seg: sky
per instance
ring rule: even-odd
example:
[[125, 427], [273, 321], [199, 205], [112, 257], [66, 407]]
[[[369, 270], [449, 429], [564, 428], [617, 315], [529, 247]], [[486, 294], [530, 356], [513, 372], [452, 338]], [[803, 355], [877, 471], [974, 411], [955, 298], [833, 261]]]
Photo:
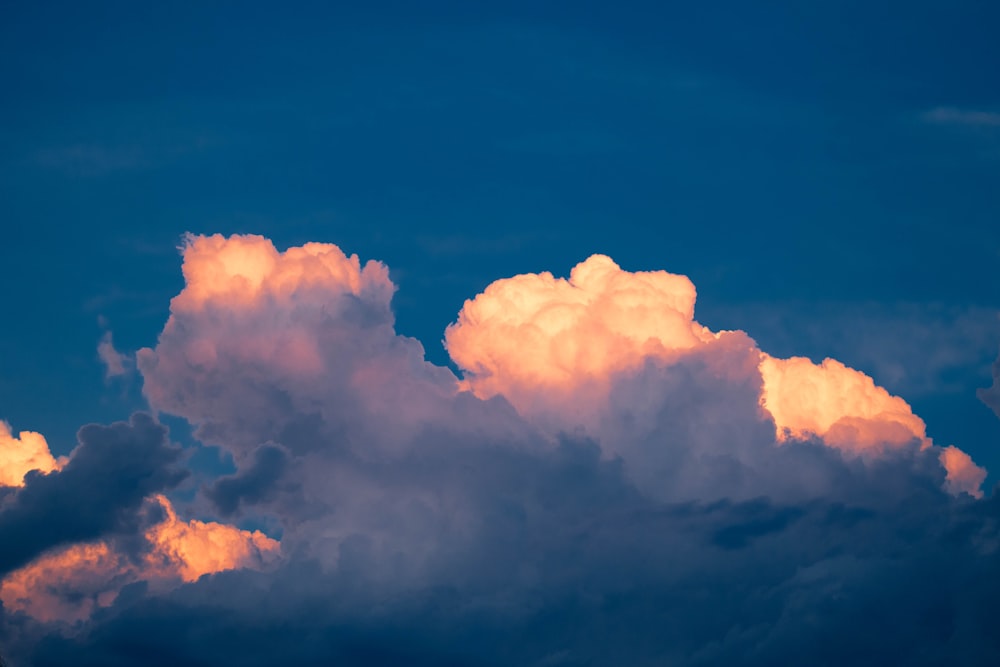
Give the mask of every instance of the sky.
[[0, 544], [0, 611], [0, 653], [13, 667], [72, 664], [393, 664], [428, 665], [997, 664], [1000, 432], [1000, 43], [994, 38], [1000, 7], [988, 2], [718, 2], [694, 3], [293, 3], [7, 3], [0, 11], [0, 322]]

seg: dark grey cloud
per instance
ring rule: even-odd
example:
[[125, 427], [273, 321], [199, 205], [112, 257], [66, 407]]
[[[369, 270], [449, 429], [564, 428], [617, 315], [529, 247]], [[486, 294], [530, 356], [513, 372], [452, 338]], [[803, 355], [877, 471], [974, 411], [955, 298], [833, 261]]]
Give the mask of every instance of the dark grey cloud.
[[[21, 665], [177, 664], [308, 665], [711, 665], [842, 664], [991, 665], [1000, 657], [1000, 640], [993, 631], [1000, 570], [996, 557], [998, 505], [959, 501], [929, 488], [904, 502], [850, 506], [822, 501], [784, 506], [765, 499], [740, 502], [661, 504], [639, 498], [623, 480], [619, 466], [589, 456], [586, 443], [565, 443], [564, 450], [530, 464], [526, 458], [489, 457], [495, 471], [521, 471], [524, 481], [510, 484], [475, 540], [481, 548], [458, 548], [456, 556], [423, 580], [388, 583], [371, 557], [374, 545], [358, 535], [343, 544], [341, 567], [331, 569], [307, 558], [294, 560], [276, 573], [230, 572], [205, 579], [161, 597], [126, 596], [92, 622], [87, 633], [71, 636], [41, 633], [18, 656]], [[580, 473], [587, 483], [566, 485]], [[605, 489], [590, 498], [585, 488]], [[454, 537], [441, 551], [456, 549]]]
[[[526, 427], [469, 432], [461, 419], [449, 418], [412, 431], [406, 449], [390, 457], [350, 456], [343, 446], [313, 449], [281, 473], [300, 482], [306, 504], [283, 510], [287, 559], [276, 572], [227, 571], [160, 595], [132, 586], [78, 631], [67, 633], [9, 614], [2, 629], [17, 665], [454, 665], [491, 667], [513, 665], [712, 665], [841, 664], [988, 665], [1000, 657], [1000, 642], [991, 630], [1000, 587], [1000, 507], [994, 497], [982, 502], [946, 495], [934, 453], [914, 447], [875, 461], [850, 460], [817, 442], [767, 442], [754, 412], [744, 404], [754, 393], [736, 389], [703, 408], [706, 421], [722, 419], [728, 405], [736, 421], [712, 431], [710, 455], [702, 461], [676, 455], [703, 436], [680, 428], [681, 417], [718, 388], [712, 370], [696, 358], [677, 367], [648, 367], [631, 379], [622, 377], [616, 395], [645, 391], [658, 397], [603, 437], [644, 435], [644, 446], [672, 451], [681, 473], [694, 477], [683, 500], [646, 485], [622, 456], [607, 456], [608, 443], [568, 433], [553, 441]], [[287, 450], [271, 444], [260, 448], [243, 471], [227, 478], [232, 496], [270, 507], [268, 465], [282, 469]], [[466, 395], [452, 409], [483, 424], [515, 418], [503, 401], [469, 401]]]
[[148, 414], [135, 413], [128, 423], [118, 422], [108, 426], [92, 424], [82, 427], [78, 434], [79, 444], [62, 470], [46, 474], [31, 472], [25, 478], [23, 487], [8, 490], [0, 503], [0, 572], [4, 574], [27, 563], [47, 549], [71, 543], [94, 540], [113, 533], [135, 533], [144, 521], [140, 511], [146, 496], [172, 488], [187, 476], [187, 472], [177, 467], [182, 451], [169, 443], [166, 427], [155, 422]]
[[[842, 499], [734, 500], [663, 502], [644, 494], [633, 484], [621, 460], [604, 458], [596, 442], [566, 436], [553, 447], [544, 441], [469, 441], [439, 428], [415, 434], [411, 453], [397, 460], [314, 463], [331, 487], [328, 511], [290, 520], [290, 557], [276, 573], [226, 572], [157, 596], [133, 587], [78, 632], [57, 631], [21, 618], [6, 617], [3, 632], [16, 665], [400, 665], [710, 665], [841, 664], [988, 665], [1000, 657], [1000, 643], [992, 629], [1000, 585], [1000, 507], [993, 497], [981, 503], [944, 494], [928, 452], [908, 451], [871, 469], [841, 462]], [[822, 446], [799, 443], [783, 447], [771, 463], [793, 471], [798, 453]], [[333, 548], [323, 531], [341, 532]], [[337, 474], [338, 467], [353, 467], [350, 475]]]
[[260, 446], [253, 451], [246, 466], [240, 468], [237, 474], [221, 477], [204, 490], [206, 496], [211, 500], [222, 515], [227, 516], [234, 514], [242, 504], [254, 504], [271, 498], [277, 490], [276, 486], [286, 471], [289, 463], [289, 451], [280, 445], [269, 443]]

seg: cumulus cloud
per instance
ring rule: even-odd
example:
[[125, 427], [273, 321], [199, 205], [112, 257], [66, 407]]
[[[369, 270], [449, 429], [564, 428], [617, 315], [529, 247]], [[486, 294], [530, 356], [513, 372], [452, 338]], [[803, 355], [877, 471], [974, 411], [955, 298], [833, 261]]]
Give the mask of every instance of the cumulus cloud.
[[128, 423], [120, 422], [110, 426], [88, 425], [80, 429], [78, 436], [80, 443], [60, 470], [44, 474], [34, 470], [26, 475], [22, 486], [6, 494], [0, 503], [0, 542], [6, 546], [0, 554], [0, 574], [4, 574], [25, 564], [48, 549], [71, 543], [96, 539], [112, 533], [127, 533], [136, 530], [136, 514], [146, 496], [171, 488], [180, 482], [188, 473], [175, 465], [180, 457], [180, 449], [171, 445], [166, 437], [166, 429], [144, 414], [136, 412]]
[[192, 582], [204, 575], [240, 568], [260, 568], [276, 561], [280, 554], [280, 543], [257, 531], [247, 531], [215, 522], [185, 521], [178, 518], [170, 501], [161, 494], [150, 498], [149, 509], [161, 516], [144, 532], [142, 554], [138, 557], [125, 551], [115, 540], [103, 540], [73, 545], [47, 553], [29, 564], [8, 574], [0, 583], [0, 599], [6, 609], [23, 612], [40, 621], [80, 622], [93, 615], [98, 609], [111, 606], [125, 586], [145, 581], [158, 591], [170, 590], [178, 581]]
[[578, 393], [581, 388], [594, 399], [606, 393], [608, 377], [614, 372], [637, 368], [646, 357], [662, 357], [703, 344], [716, 336], [693, 321], [696, 288], [687, 277], [662, 272], [623, 273], [609, 257], [597, 254], [574, 268], [569, 279], [557, 279], [550, 273], [526, 274], [494, 282], [482, 294], [465, 303], [457, 321], [446, 329], [446, 346], [453, 360], [465, 371], [466, 380], [473, 392], [484, 399], [501, 393], [523, 412], [552, 408], [552, 401], [562, 402], [568, 393]]
[[[759, 403], [773, 422], [778, 440], [818, 438], [825, 444], [846, 452], [871, 454], [915, 442], [930, 447], [924, 423], [901, 397], [891, 395], [871, 378], [830, 358], [817, 365], [804, 358], [779, 359], [754, 349], [737, 359], [714, 353], [725, 348], [723, 341], [738, 338], [735, 332], [714, 333], [694, 320], [695, 288], [687, 278], [662, 272], [626, 272], [606, 256], [596, 255], [573, 268], [569, 279], [555, 279], [550, 273], [522, 275], [492, 283], [482, 294], [465, 304], [457, 320], [446, 332], [447, 347], [473, 392], [482, 397], [503, 394], [525, 415], [565, 427], [583, 426], [600, 435], [610, 387], [624, 385], [642, 364], [652, 361], [663, 366], [684, 366], [687, 360], [701, 357], [713, 366], [713, 377], [728, 377], [730, 386], [749, 381], [746, 374], [760, 374]], [[979, 486], [972, 481], [985, 479], [969, 460], [941, 452], [941, 460], [949, 475], [949, 488], [979, 494]], [[625, 408], [633, 411], [645, 399], [631, 396]], [[721, 417], [695, 422], [700, 427], [727, 419]], [[620, 434], [604, 434], [614, 441], [621, 441]]]
[[831, 445], [851, 450], [860, 450], [904, 444], [913, 440], [926, 442], [925, 425], [904, 400], [890, 394], [862, 372], [847, 367], [833, 359], [826, 359], [818, 365], [805, 358], [776, 359], [765, 355], [760, 367], [764, 379], [762, 401], [775, 420], [779, 439], [817, 435]]
[[[990, 629], [999, 588], [1000, 506], [995, 497], [975, 499], [986, 473], [958, 448], [936, 446], [908, 404], [842, 363], [772, 358], [743, 331], [711, 331], [694, 320], [695, 288], [687, 278], [660, 271], [629, 273], [604, 256], [591, 257], [564, 279], [545, 273], [499, 280], [464, 305], [445, 342], [463, 377], [428, 363], [418, 342], [395, 333], [387, 268], [321, 243], [280, 251], [261, 236], [186, 237], [182, 250], [185, 284], [155, 345], [136, 355], [150, 407], [188, 419], [199, 439], [230, 452], [238, 470], [205, 484], [195, 505], [273, 528], [272, 537], [209, 521], [186, 521], [154, 490], [144, 490], [131, 531], [109, 529], [31, 552], [0, 588], [0, 637], [23, 664], [144, 664], [545, 665], [996, 664], [1000, 643]], [[61, 472], [28, 474], [25, 488], [71, 470], [76, 454]], [[48, 622], [49, 618], [78, 619], [74, 629]], [[44, 578], [53, 589], [30, 594]]]
[[395, 335], [390, 301], [395, 288], [384, 265], [371, 260], [362, 266], [357, 256], [347, 256], [335, 245], [312, 243], [280, 253], [269, 240], [254, 236], [187, 237], [183, 247], [185, 289], [171, 301], [171, 313], [155, 348], [139, 350], [136, 361], [144, 379], [144, 392], [152, 408], [183, 416], [198, 427], [199, 438], [228, 446], [240, 461], [264, 441], [284, 442], [296, 452], [321, 446], [312, 430], [318, 422], [337, 429], [350, 439], [368, 439], [372, 450], [395, 439], [384, 433], [377, 439], [369, 432], [382, 426], [400, 428], [407, 415], [418, 421], [435, 398], [451, 393], [457, 381], [450, 372], [425, 362], [419, 342]]
[[32, 471], [46, 473], [58, 470], [64, 462], [56, 460], [52, 455], [44, 436], [39, 433], [27, 431], [20, 432], [17, 437], [14, 436], [8, 423], [0, 419], [0, 486], [14, 487], [23, 485], [25, 475]]

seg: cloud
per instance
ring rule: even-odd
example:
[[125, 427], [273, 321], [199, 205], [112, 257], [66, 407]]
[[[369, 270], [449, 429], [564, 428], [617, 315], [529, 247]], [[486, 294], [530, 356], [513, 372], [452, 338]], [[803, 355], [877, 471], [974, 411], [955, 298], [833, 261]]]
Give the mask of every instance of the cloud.
[[106, 331], [102, 336], [97, 348], [98, 357], [105, 368], [105, 379], [109, 380], [112, 378], [123, 376], [131, 372], [133, 362], [127, 355], [120, 352], [115, 348], [111, 331]]
[[977, 498], [983, 498], [981, 487], [987, 476], [987, 471], [983, 468], [976, 465], [969, 455], [954, 446], [948, 446], [941, 450], [941, 462], [947, 472], [945, 488], [952, 493], [966, 493]]
[[168, 499], [161, 495], [150, 498], [148, 509], [162, 515], [143, 534], [144, 543], [141, 557], [128, 553], [114, 539], [72, 545], [44, 555], [25, 566], [8, 574], [0, 583], [0, 599], [6, 609], [23, 612], [40, 621], [80, 622], [114, 603], [124, 586], [146, 581], [155, 590], [162, 592], [173, 588], [178, 581], [189, 582], [198, 580], [201, 576], [238, 568], [261, 568], [276, 561], [280, 554], [280, 543], [257, 531], [247, 531], [219, 523], [180, 520]]
[[75, 542], [94, 540], [108, 534], [134, 532], [137, 528], [137, 514], [145, 496], [172, 488], [188, 474], [176, 466], [181, 451], [168, 443], [165, 428], [143, 413], [135, 413], [128, 423], [120, 422], [110, 426], [88, 425], [80, 429], [78, 436], [80, 443], [61, 469], [44, 474], [37, 471], [28, 473], [22, 485], [6, 494], [0, 503], [0, 543], [6, 545], [0, 556], [0, 575], [22, 566], [46, 550]]
[[[563, 280], [546, 273], [499, 280], [467, 303], [445, 338], [462, 377], [428, 363], [418, 342], [395, 333], [387, 268], [320, 243], [280, 252], [263, 237], [188, 237], [181, 248], [185, 281], [156, 344], [136, 356], [149, 406], [192, 422], [197, 437], [232, 454], [237, 470], [208, 482], [190, 506], [264, 526], [281, 540], [209, 520], [186, 521], [153, 490], [145, 490], [124, 521], [35, 553], [0, 588], [0, 636], [12, 658], [26, 664], [442, 665], [996, 664], [1000, 644], [991, 626], [999, 590], [1000, 504], [995, 496], [974, 500], [985, 475], [963, 452], [931, 443], [909, 404], [840, 362], [770, 357], [743, 331], [711, 331], [694, 320], [695, 288], [687, 278], [663, 272], [627, 272], [605, 256], [590, 258]], [[62, 472], [28, 475], [24, 489], [9, 488], [0, 508], [39, 480], [66, 474], [80, 455], [76, 452]], [[49, 517], [74, 516], [61, 504]], [[48, 618], [79, 619], [69, 627]]]
[[[142, 655], [147, 665], [236, 662], [247, 665], [336, 663], [345, 665], [638, 664], [840, 664], [860, 654], [860, 665], [900, 661], [906, 664], [990, 664], [1000, 648], [990, 628], [990, 600], [998, 591], [989, 552], [973, 545], [962, 531], [995, 518], [996, 507], [956, 507], [951, 521], [933, 512], [936, 497], [918, 494], [891, 512], [821, 503], [787, 506], [763, 500], [655, 507], [615, 493], [614, 473], [577, 458], [575, 468], [566, 469], [553, 458], [551, 469], [524, 469], [536, 482], [513, 486], [520, 499], [550, 500], [518, 516], [509, 511], [495, 515], [484, 546], [414, 588], [379, 588], [366, 558], [373, 547], [357, 539], [344, 549], [344, 564], [329, 570], [305, 562], [270, 573], [236, 572], [212, 577], [159, 596], [116, 600], [90, 632], [58, 640], [50, 636], [32, 646], [31, 654], [39, 664], [108, 664]], [[590, 474], [582, 481], [611, 483], [598, 502], [583, 495], [546, 494], [542, 484], [571, 479], [570, 470]]]
[[928, 444], [924, 423], [903, 399], [891, 395], [862, 372], [849, 368], [834, 359], [826, 359], [818, 365], [805, 358], [777, 359], [765, 354], [760, 366], [764, 382], [762, 398], [763, 405], [774, 417], [779, 439], [817, 435], [830, 445], [851, 451], [865, 451], [880, 447], [902, 445], [915, 440]]
[[465, 304], [456, 323], [446, 330], [446, 346], [453, 360], [464, 370], [471, 389], [483, 399], [501, 393], [523, 411], [533, 411], [533, 402], [544, 394], [559, 396], [588, 384], [597, 395], [606, 390], [605, 380], [610, 373], [637, 368], [646, 356], [665, 356], [671, 352], [689, 349], [714, 338], [709, 331], [693, 322], [695, 287], [686, 277], [663, 272], [625, 273], [608, 257], [597, 254], [574, 268], [569, 279], [555, 279], [551, 273], [526, 274], [492, 283], [483, 293]]
[[[317, 433], [308, 433], [318, 422], [339, 430], [354, 440], [367, 439], [373, 450], [390, 444], [405, 433], [405, 416], [420, 417], [437, 398], [452, 393], [457, 381], [449, 371], [425, 362], [419, 342], [395, 335], [390, 301], [395, 288], [384, 265], [371, 261], [362, 266], [357, 256], [348, 257], [334, 245], [313, 243], [279, 253], [269, 240], [256, 236], [210, 237], [187, 236], [183, 247], [185, 288], [171, 301], [171, 314], [154, 349], [146, 348], [137, 352], [137, 363], [144, 380], [143, 392], [154, 409], [181, 415], [197, 426], [202, 440], [223, 444], [235, 452], [238, 462], [267, 440], [285, 444], [294, 454], [320, 445]], [[384, 427], [398, 430], [396, 437], [369, 433]]]
[[[550, 273], [524, 275], [494, 282], [480, 295], [465, 304], [457, 321], [445, 332], [448, 351], [462, 369], [470, 389], [482, 398], [502, 394], [524, 415], [564, 429], [580, 426], [602, 435], [601, 421], [612, 386], [619, 386], [651, 359], [664, 366], [678, 366], [701, 355], [716, 377], [728, 377], [728, 384], [757, 383], [758, 401], [774, 424], [777, 440], [818, 438], [825, 444], [847, 452], [873, 455], [888, 447], [900, 447], [915, 441], [926, 447], [932, 446], [922, 421], [902, 398], [891, 395], [866, 375], [829, 358], [818, 365], [804, 358], [779, 359], [753, 349], [738, 358], [718, 353], [739, 336], [736, 332], [712, 332], [694, 320], [695, 288], [687, 278], [662, 272], [625, 272], [606, 256], [596, 255], [573, 268], [569, 279], [555, 279]], [[978, 495], [980, 488], [967, 486], [981, 476], [970, 461], [941, 452], [941, 460], [949, 475], [949, 487]], [[626, 408], [634, 412], [644, 397], [631, 395]], [[719, 416], [699, 423], [717, 424], [727, 419], [721, 410]], [[620, 434], [603, 433], [605, 439], [622, 440]], [[662, 395], [662, 388], [644, 395]]]
[[989, 407], [1000, 417], [1000, 357], [992, 364], [992, 374], [993, 380], [992, 385], [988, 388], [981, 388], [977, 390], [977, 395], [981, 401]]
[[966, 393], [980, 364], [995, 357], [1000, 338], [997, 309], [976, 306], [960, 307], [936, 302], [887, 304], [874, 302], [851, 303], [794, 301], [781, 303], [732, 304], [724, 306], [709, 304], [710, 319], [718, 324], [745, 327], [772, 355], [779, 356], [821, 352], [852, 367], [863, 369], [891, 392], [911, 397], [922, 397], [951, 393]]
[[23, 430], [16, 438], [12, 433], [10, 425], [0, 419], [0, 487], [5, 486], [14, 487], [23, 486], [25, 475], [32, 471], [46, 473], [58, 470], [65, 463], [53, 458], [43, 434]]
[[942, 107], [931, 109], [921, 116], [927, 122], [937, 124], [987, 128], [1000, 127], [1000, 113], [988, 111], [963, 109], [955, 107]]
[[259, 503], [273, 495], [276, 485], [285, 473], [289, 463], [289, 453], [284, 447], [272, 444], [265, 444], [253, 451], [248, 464], [236, 474], [222, 477], [215, 481], [206, 491], [207, 496], [223, 515], [230, 515], [236, 512], [241, 503]]

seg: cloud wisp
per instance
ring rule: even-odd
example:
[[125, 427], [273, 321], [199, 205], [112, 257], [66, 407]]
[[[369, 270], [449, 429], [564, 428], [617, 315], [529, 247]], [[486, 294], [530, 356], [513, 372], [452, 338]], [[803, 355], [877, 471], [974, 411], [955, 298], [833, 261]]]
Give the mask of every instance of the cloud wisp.
[[1000, 113], [990, 111], [974, 110], [943, 106], [934, 108], [924, 113], [922, 117], [927, 122], [936, 124], [983, 128], [995, 128], [1000, 127]]
[[[30, 665], [122, 663], [141, 657], [143, 664], [548, 665], [989, 664], [1000, 652], [990, 625], [999, 588], [1000, 506], [980, 489], [986, 474], [963, 451], [934, 443], [906, 401], [833, 359], [773, 358], [742, 331], [712, 331], [695, 320], [695, 286], [685, 277], [661, 271], [628, 272], [602, 254], [583, 261], [564, 279], [545, 272], [498, 280], [465, 304], [444, 338], [462, 377], [426, 361], [421, 343], [396, 333], [390, 300], [395, 290], [385, 266], [316, 242], [281, 252], [262, 236], [189, 236], [182, 247], [184, 283], [155, 346], [137, 351], [136, 363], [151, 410], [187, 419], [198, 439], [230, 453], [238, 470], [205, 484], [190, 505], [233, 522], [184, 520], [165, 494], [180, 481], [180, 454], [151, 417], [81, 431], [81, 445], [65, 463], [46, 459], [32, 433], [14, 441], [20, 479], [0, 496], [0, 533], [35, 530], [33, 541], [10, 560], [0, 591], [0, 634], [13, 658]], [[266, 526], [270, 535], [238, 526]]]
[[114, 378], [117, 378], [128, 375], [132, 370], [134, 363], [132, 359], [127, 355], [117, 350], [114, 344], [112, 332], [107, 330], [102, 336], [97, 347], [98, 358], [104, 367], [105, 380], [109, 381]]

